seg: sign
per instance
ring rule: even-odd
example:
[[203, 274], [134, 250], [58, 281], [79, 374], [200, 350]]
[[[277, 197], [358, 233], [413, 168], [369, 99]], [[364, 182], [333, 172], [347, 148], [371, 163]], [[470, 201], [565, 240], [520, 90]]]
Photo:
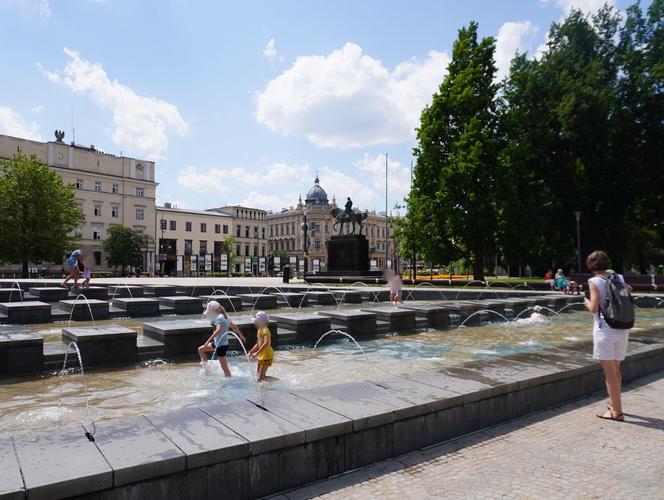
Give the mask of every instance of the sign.
[[264, 257], [260, 257], [259, 260], [259, 271], [260, 273], [264, 273], [266, 269], [266, 258]]
[[320, 270], [320, 260], [318, 259], [313, 259], [313, 272], [319, 272]]
[[205, 271], [208, 272], [212, 270], [212, 255], [210, 254], [206, 254], [205, 257]]
[[295, 268], [297, 264], [297, 257], [295, 256], [290, 256], [289, 260], [291, 268]]
[[246, 273], [250, 273], [251, 271], [251, 259], [250, 257], [246, 257], [244, 261], [244, 272]]
[[390, 259], [387, 260], [387, 265], [386, 267], [391, 269], [392, 267], [392, 260]]
[[176, 270], [179, 272], [182, 272], [183, 270], [183, 257], [182, 255], [178, 255], [177, 258], [176, 266]]
[[220, 256], [220, 269], [223, 273], [228, 271], [228, 254], [224, 253], [223, 252]]
[[371, 270], [376, 270], [377, 268], [377, 260], [375, 259], [371, 259], [370, 262], [370, 266]]
[[276, 270], [280, 269], [281, 265], [281, 260], [280, 256], [274, 256], [273, 259], [273, 265], [275, 270]]
[[196, 271], [197, 269], [197, 256], [193, 256], [193, 255], [191, 256], [190, 271]]
[[305, 261], [304, 259], [299, 261], [299, 271], [303, 273], [305, 270]]

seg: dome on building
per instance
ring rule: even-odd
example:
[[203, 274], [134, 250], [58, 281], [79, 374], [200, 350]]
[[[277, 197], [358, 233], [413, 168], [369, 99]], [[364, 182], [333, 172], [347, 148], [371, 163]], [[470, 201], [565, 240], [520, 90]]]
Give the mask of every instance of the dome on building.
[[315, 179], [315, 183], [313, 187], [308, 191], [305, 202], [306, 205], [322, 205], [326, 206], [329, 205], [327, 194], [325, 190], [319, 185], [319, 179], [317, 174]]

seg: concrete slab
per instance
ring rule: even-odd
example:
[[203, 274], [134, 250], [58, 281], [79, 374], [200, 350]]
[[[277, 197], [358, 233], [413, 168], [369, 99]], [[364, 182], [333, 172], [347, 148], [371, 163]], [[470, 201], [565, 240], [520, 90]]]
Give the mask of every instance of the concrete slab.
[[236, 401], [228, 403], [221, 403], [216, 405], [201, 407], [202, 410], [250, 442], [251, 455], [257, 455], [271, 451], [299, 445], [305, 443], [305, 430], [269, 411], [260, 408], [248, 401]]
[[60, 300], [59, 305], [60, 309], [70, 314], [73, 321], [82, 321], [101, 320], [108, 319], [109, 315], [109, 305], [107, 301], [95, 299], [79, 300], [71, 299], [73, 300]]
[[0, 291], [0, 302], [21, 302], [23, 299], [24, 293], [21, 288], [2, 288]]
[[120, 298], [139, 298], [144, 296], [144, 290], [143, 286], [127, 285], [112, 285], [108, 287], [108, 292], [109, 298], [113, 299]]
[[0, 464], [2, 464], [2, 472], [0, 475], [0, 499], [7, 500], [23, 500], [25, 497], [25, 489], [18, 461], [11, 438], [6, 435], [0, 438]]
[[410, 303], [406, 302], [396, 307], [412, 310], [415, 312], [416, 318], [422, 318], [426, 320], [427, 327], [432, 328], [445, 328], [449, 326], [449, 309], [436, 304], [418, 303]]
[[398, 376], [392, 376], [371, 381], [375, 384], [398, 394], [400, 398], [404, 399], [413, 404], [408, 409], [401, 411], [397, 411], [395, 416], [397, 419], [410, 418], [421, 415], [442, 410], [462, 403], [460, 395], [448, 389], [445, 389], [413, 380]]
[[280, 327], [284, 327], [290, 330], [295, 331], [299, 340], [313, 340], [317, 339], [323, 334], [331, 329], [331, 321], [330, 317], [320, 315], [312, 313], [301, 313], [283, 313], [272, 315], [271, 318], [278, 323]]
[[114, 325], [106, 325], [97, 327], [62, 328], [62, 338], [64, 342], [74, 341], [78, 344], [85, 366], [107, 366], [133, 364], [137, 359], [137, 350], [136, 346], [137, 332], [131, 329]]
[[234, 432], [198, 408], [187, 408], [176, 411], [147, 417], [160, 431], [186, 454], [187, 468], [192, 469], [243, 458], [248, 457], [250, 452], [249, 443]]
[[336, 298], [332, 292], [322, 291], [307, 291], [306, 294], [309, 298], [309, 300], [314, 302], [318, 305], [322, 306], [331, 305], [337, 305]]
[[289, 306], [295, 308], [302, 307], [306, 307], [308, 304], [308, 297], [305, 293], [285, 292], [271, 292], [268, 294], [276, 296], [278, 300], [282, 300], [286, 302]]
[[177, 291], [176, 285], [167, 285], [151, 284], [143, 285], [144, 291], [144, 296], [155, 297], [161, 297], [172, 296], [176, 295]]
[[335, 290], [333, 292], [338, 302], [347, 303], [362, 303], [364, 295], [362, 291], [348, 290]]
[[9, 331], [0, 334], [0, 376], [11, 376], [28, 373], [34, 373], [38, 372], [42, 369], [43, 359], [43, 338], [39, 335], [31, 332]]
[[208, 338], [212, 331], [212, 328], [209, 321], [201, 319], [202, 320], [184, 320], [162, 321], [143, 324], [143, 335], [158, 341], [164, 344], [164, 350], [163, 355], [168, 358], [197, 355], [197, 348]]
[[338, 323], [343, 325], [347, 330], [349, 334], [356, 338], [375, 336], [376, 332], [376, 323], [377, 317], [375, 313], [371, 312], [357, 310], [343, 309], [329, 311], [319, 311], [318, 315], [330, 317], [333, 323]]
[[277, 308], [277, 298], [275, 295], [265, 294], [237, 294], [241, 299], [244, 307], [249, 308], [253, 308], [254, 310], [269, 309], [273, 309]]
[[75, 299], [77, 295], [82, 295], [89, 299], [104, 300], [104, 301], [108, 300], [108, 287], [92, 286], [89, 287], [72, 290], [70, 296]]
[[158, 298], [160, 304], [169, 307], [173, 308], [175, 314], [199, 314], [203, 312], [200, 298], [196, 297], [183, 296], [162, 296]]
[[352, 432], [353, 428], [351, 419], [317, 405], [288, 392], [267, 392], [260, 401], [254, 397], [249, 398], [254, 404], [261, 405], [269, 411], [305, 430], [305, 442], [311, 442]]
[[97, 430], [95, 436], [96, 444], [106, 460], [113, 470], [113, 486], [119, 486], [176, 473], [186, 469], [186, 459], [185, 454], [147, 419], [141, 416], [105, 421], [101, 421], [96, 424]]
[[46, 432], [33, 432], [19, 433], [13, 436], [14, 444], [24, 480], [28, 499], [48, 499], [78, 496], [113, 487], [112, 470], [96, 446], [85, 437], [83, 427], [79, 425], [61, 425], [51, 428]]
[[193, 296], [212, 295], [217, 288], [213, 285], [196, 284], [192, 285], [176, 285], [176, 290], [178, 295]]
[[30, 295], [31, 295], [41, 301], [46, 302], [55, 302], [69, 298], [69, 289], [62, 287], [32, 287], [29, 289]]
[[39, 301], [26, 301], [20, 302], [0, 303], [0, 313], [7, 316], [7, 322], [15, 324], [33, 324], [50, 322], [51, 318], [51, 306], [47, 303]]
[[391, 306], [375, 306], [361, 309], [361, 311], [370, 312], [376, 314], [378, 320], [385, 321], [389, 323], [391, 331], [404, 331], [413, 330], [415, 327], [415, 311], [403, 308]]
[[201, 303], [202, 307], [205, 307], [209, 301], [214, 300], [220, 303], [229, 313], [242, 311], [243, 307], [242, 300], [240, 297], [233, 295], [227, 295], [220, 294], [216, 295], [200, 295]]
[[159, 300], [153, 298], [136, 297], [132, 298], [115, 298], [112, 302], [113, 306], [125, 311], [130, 317], [155, 316], [159, 315], [159, 307], [160, 303]]

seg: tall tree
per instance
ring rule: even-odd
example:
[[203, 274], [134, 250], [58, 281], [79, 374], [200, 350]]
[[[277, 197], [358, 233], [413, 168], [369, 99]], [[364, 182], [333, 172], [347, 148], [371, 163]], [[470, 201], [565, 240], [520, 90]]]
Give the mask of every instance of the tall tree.
[[73, 247], [77, 239], [72, 233], [83, 219], [83, 214], [76, 201], [73, 186], [64, 186], [60, 176], [33, 155], [29, 157], [17, 152], [11, 159], [0, 161], [0, 261], [8, 263], [21, 263], [23, 275], [27, 275], [29, 262], [62, 262], [65, 252]]
[[415, 149], [416, 163], [413, 188], [408, 197], [409, 215], [419, 227], [421, 239], [426, 240], [425, 251], [433, 256], [446, 256], [450, 258], [457, 254], [463, 256], [472, 266], [476, 279], [483, 279], [485, 262], [494, 250], [496, 229], [495, 178], [499, 147], [497, 131], [495, 68], [494, 62], [495, 40], [490, 37], [478, 40], [478, 24], [473, 22], [466, 28], [460, 29], [453, 48], [452, 59], [448, 67], [448, 72], [429, 106], [422, 112], [420, 126], [417, 131], [418, 145]]
[[142, 249], [144, 245], [144, 239], [143, 235], [128, 227], [120, 225], [110, 226], [107, 232], [107, 236], [103, 243], [103, 247], [106, 254], [106, 260], [109, 266], [114, 267], [120, 266], [123, 271], [128, 266], [138, 266], [142, 264]]

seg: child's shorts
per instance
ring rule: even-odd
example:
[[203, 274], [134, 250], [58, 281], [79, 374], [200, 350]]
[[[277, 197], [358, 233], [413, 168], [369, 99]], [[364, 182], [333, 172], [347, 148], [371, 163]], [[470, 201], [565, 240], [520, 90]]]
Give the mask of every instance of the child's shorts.
[[91, 279], [91, 271], [89, 270], [84, 270], [83, 273], [83, 277], [86, 279]]
[[269, 367], [272, 365], [273, 359], [266, 359], [264, 360], [259, 360], [258, 363], [258, 367], [260, 368], [265, 367]]
[[219, 358], [226, 357], [227, 351], [229, 346], [227, 345], [218, 345], [220, 346], [215, 346], [215, 352], [217, 357]]
[[402, 292], [402, 290], [400, 289], [396, 290], [391, 290], [391, 293], [395, 296], [401, 298]]
[[607, 331], [603, 329], [596, 328], [593, 332], [593, 358], [597, 360], [614, 360], [623, 361], [626, 356], [628, 345], [629, 334], [628, 330], [611, 330]]

